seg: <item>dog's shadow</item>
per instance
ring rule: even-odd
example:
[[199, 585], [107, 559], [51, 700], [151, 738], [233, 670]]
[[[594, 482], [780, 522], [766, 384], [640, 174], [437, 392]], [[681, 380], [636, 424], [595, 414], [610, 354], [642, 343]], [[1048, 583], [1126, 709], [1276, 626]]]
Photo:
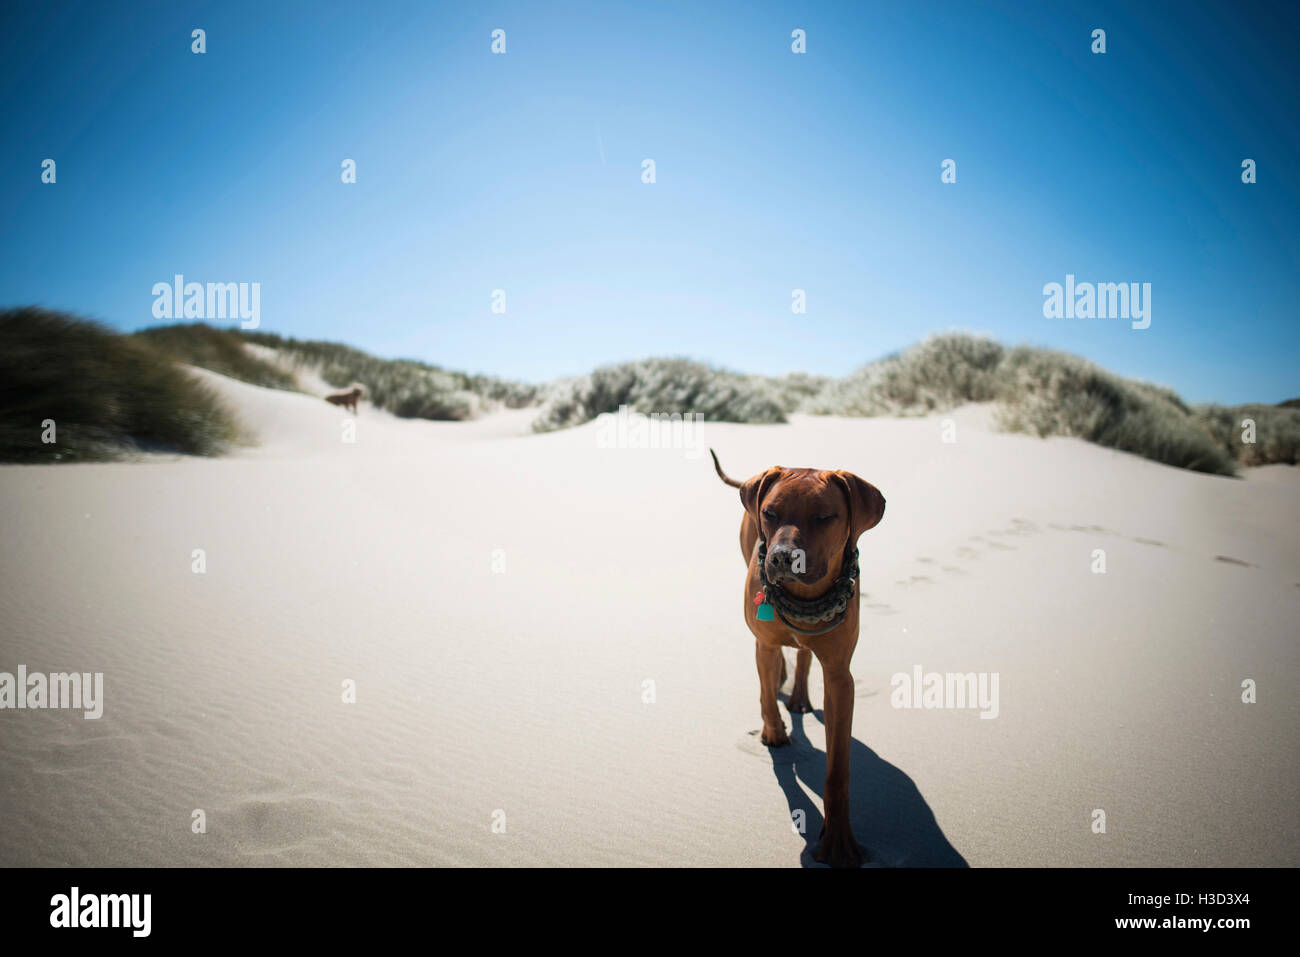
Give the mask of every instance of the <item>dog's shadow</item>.
[[[854, 737], [851, 741], [850, 778], [851, 825], [856, 839], [866, 853], [867, 866], [906, 867], [969, 867], [966, 861], [945, 837], [931, 810], [910, 777], [878, 756]], [[806, 846], [800, 857], [803, 867], [822, 867], [815, 857], [823, 821], [822, 812], [799, 785], [799, 781], [824, 801], [826, 754], [814, 746], [803, 730], [803, 713], [791, 716], [790, 744], [768, 750], [773, 760], [773, 771], [787, 799], [793, 822], [798, 823], [801, 811]], [[824, 725], [824, 712], [818, 709], [811, 714]]]

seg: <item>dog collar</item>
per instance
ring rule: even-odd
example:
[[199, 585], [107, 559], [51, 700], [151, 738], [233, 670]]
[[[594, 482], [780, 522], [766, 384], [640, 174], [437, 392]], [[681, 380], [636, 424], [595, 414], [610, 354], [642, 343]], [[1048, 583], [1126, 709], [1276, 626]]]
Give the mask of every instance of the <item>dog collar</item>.
[[[848, 570], [835, 580], [825, 594], [815, 599], [803, 600], [791, 596], [780, 587], [769, 582], [765, 573], [766, 541], [760, 539], [758, 557], [759, 578], [762, 590], [754, 599], [761, 602], [758, 611], [758, 620], [772, 620], [773, 611], [787, 627], [806, 636], [816, 636], [824, 634], [839, 626], [846, 618], [848, 608], [855, 595], [856, 581], [859, 575], [858, 551], [855, 547], [850, 555], [846, 550], [842, 571]], [[817, 627], [827, 621], [831, 622], [823, 627]]]

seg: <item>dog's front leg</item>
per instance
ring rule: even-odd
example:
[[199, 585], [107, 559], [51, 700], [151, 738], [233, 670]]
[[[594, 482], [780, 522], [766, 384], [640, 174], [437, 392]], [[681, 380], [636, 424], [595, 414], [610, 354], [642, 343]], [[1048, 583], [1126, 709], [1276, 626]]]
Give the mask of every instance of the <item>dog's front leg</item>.
[[762, 743], [769, 746], [781, 746], [789, 743], [789, 738], [779, 710], [777, 697], [781, 681], [781, 675], [784, 662], [781, 647], [777, 645], [766, 645], [756, 639], [756, 660], [760, 683], [760, 702], [763, 726], [761, 736]]
[[824, 709], [827, 744], [827, 774], [824, 791], [824, 810], [825, 820], [820, 844], [816, 853], [816, 859], [833, 867], [860, 867], [863, 862], [863, 854], [853, 835], [850, 818], [850, 763], [855, 686], [846, 665], [828, 669], [823, 661], [825, 685]]
[[808, 691], [808, 679], [812, 654], [807, 648], [800, 648], [797, 653], [793, 687], [787, 701], [787, 708], [791, 715], [812, 712], [813, 709]]

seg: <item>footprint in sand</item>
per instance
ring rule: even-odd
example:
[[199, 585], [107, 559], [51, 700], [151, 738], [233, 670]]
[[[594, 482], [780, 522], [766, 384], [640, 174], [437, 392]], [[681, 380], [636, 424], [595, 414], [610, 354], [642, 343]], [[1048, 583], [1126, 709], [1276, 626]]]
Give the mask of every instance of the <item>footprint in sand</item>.
[[[1121, 534], [1112, 532], [1099, 525], [1077, 525], [1065, 526], [1055, 523], [1049, 523], [1048, 527], [1054, 529], [1106, 534]], [[1213, 560], [1222, 563], [1251, 568], [1260, 567], [1252, 563], [1226, 555], [1215, 555]], [[1169, 548], [1174, 547], [1162, 541], [1138, 536], [1132, 536], [1128, 539], [1139, 544], [1163, 548]], [[1004, 547], [992, 542], [993, 547]], [[1299, 582], [1296, 587], [1300, 587]]]
[[[1054, 529], [1106, 534], [1122, 534], [1109, 531], [1100, 525], [1075, 525], [1065, 526], [1055, 523], [1049, 523], [1048, 527]], [[1260, 567], [1253, 563], [1225, 555], [1214, 555], [1213, 560], [1221, 563], [1250, 568]], [[1139, 544], [1163, 548], [1169, 548], [1174, 547], [1162, 541], [1138, 536], [1132, 536], [1128, 539]], [[995, 542], [990, 544], [994, 547], [1004, 547]], [[1298, 582], [1296, 587], [1300, 587]]]
[[340, 818], [337, 802], [302, 797], [285, 797], [273, 799], [255, 799], [245, 800], [227, 812], [226, 826], [244, 844], [258, 850], [278, 849], [291, 847], [333, 830], [339, 826]]
[[894, 584], [903, 585], [926, 584], [932, 584], [934, 580], [927, 576], [918, 575], [914, 575], [909, 578], [896, 580]]
[[863, 606], [880, 615], [891, 615], [899, 613], [889, 605], [884, 603], [867, 603]]

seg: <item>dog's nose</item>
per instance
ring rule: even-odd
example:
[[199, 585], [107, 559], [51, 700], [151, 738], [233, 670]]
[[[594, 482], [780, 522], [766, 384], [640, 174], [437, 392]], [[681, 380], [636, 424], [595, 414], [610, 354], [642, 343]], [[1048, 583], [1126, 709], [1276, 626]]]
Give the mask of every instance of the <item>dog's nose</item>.
[[793, 579], [795, 576], [792, 570], [794, 549], [790, 546], [778, 546], [768, 551], [766, 561], [768, 576], [776, 581]]

